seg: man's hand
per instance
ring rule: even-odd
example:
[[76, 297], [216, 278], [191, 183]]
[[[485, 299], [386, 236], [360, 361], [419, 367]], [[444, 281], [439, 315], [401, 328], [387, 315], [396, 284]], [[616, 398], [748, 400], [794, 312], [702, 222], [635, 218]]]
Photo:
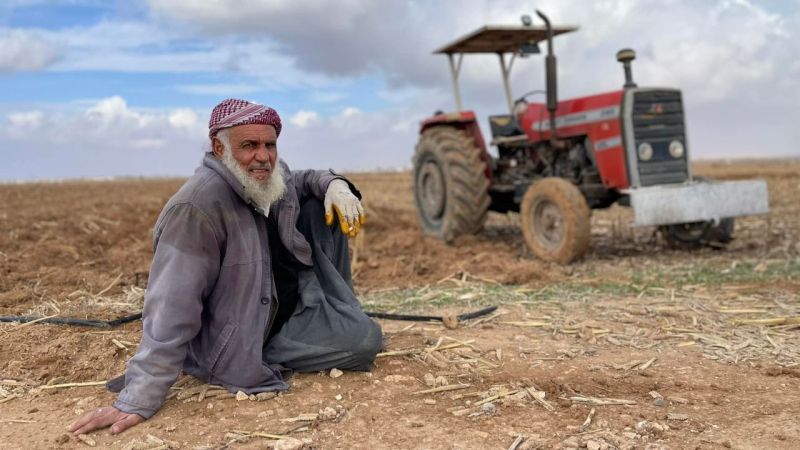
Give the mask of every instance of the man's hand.
[[75, 435], [88, 433], [111, 425], [111, 434], [117, 434], [146, 420], [137, 414], [131, 414], [123, 412], [114, 407], [104, 407], [84, 414], [69, 426], [67, 430]]
[[340, 229], [346, 235], [350, 237], [355, 237], [358, 233], [365, 220], [363, 207], [358, 199], [351, 191], [348, 184], [339, 178], [331, 181], [326, 192], [324, 202], [326, 224], [330, 226], [334, 220], [334, 209], [338, 216]]

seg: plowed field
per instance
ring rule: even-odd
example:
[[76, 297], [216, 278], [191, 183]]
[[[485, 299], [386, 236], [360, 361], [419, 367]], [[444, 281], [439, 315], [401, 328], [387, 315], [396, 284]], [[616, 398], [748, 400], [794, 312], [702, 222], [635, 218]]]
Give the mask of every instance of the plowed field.
[[[85, 443], [63, 430], [79, 413], [112, 403], [114, 397], [100, 386], [51, 387], [69, 383], [100, 382], [122, 373], [141, 336], [141, 321], [110, 329], [44, 324], [0, 323], [0, 448], [82, 448], [92, 444], [117, 448], [268, 448], [276, 443], [268, 434], [303, 440], [306, 448], [734, 448], [800, 448], [800, 165], [799, 161], [745, 161], [696, 164], [694, 172], [718, 179], [764, 178], [769, 184], [771, 214], [737, 219], [735, 239], [726, 249], [669, 250], [653, 228], [630, 228], [631, 211], [618, 207], [592, 213], [592, 244], [586, 257], [567, 268], [539, 261], [525, 248], [517, 215], [491, 214], [484, 231], [447, 245], [424, 236], [417, 227], [408, 173], [353, 174], [352, 179], [363, 191], [368, 220], [363, 233], [351, 245], [356, 286], [366, 310], [442, 316], [497, 305], [497, 312], [450, 330], [438, 322], [418, 323], [382, 320], [389, 344], [372, 373], [296, 375], [289, 392], [264, 401], [240, 400], [194, 386], [199, 382], [185, 376], [164, 408], [152, 419], [118, 436], [96, 431]], [[117, 181], [0, 185], [0, 316], [31, 315], [110, 319], [140, 310], [151, 254], [151, 227], [163, 205], [183, 180], [121, 180]], [[450, 390], [423, 392], [444, 385]]]

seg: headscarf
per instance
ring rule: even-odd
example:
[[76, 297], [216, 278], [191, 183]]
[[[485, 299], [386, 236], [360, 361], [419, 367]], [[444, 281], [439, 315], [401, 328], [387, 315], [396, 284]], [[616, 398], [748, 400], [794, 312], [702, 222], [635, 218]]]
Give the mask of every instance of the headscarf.
[[273, 109], [264, 105], [238, 99], [227, 99], [218, 104], [212, 111], [209, 121], [209, 138], [213, 138], [219, 130], [241, 125], [254, 124], [264, 124], [273, 126], [276, 132], [276, 136], [279, 136], [281, 131], [281, 120], [277, 112]]

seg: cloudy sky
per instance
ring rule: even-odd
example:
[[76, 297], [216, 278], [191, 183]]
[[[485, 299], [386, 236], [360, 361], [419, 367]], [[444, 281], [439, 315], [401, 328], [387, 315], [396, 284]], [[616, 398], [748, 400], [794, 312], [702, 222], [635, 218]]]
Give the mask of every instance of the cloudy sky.
[[[485, 24], [518, 24], [519, 16], [535, 6], [547, 13], [555, 24], [580, 26], [578, 32], [556, 38], [561, 99], [619, 89], [623, 82], [622, 69], [613, 57], [618, 49], [632, 46], [638, 53], [633, 75], [640, 86], [673, 86], [682, 88], [688, 120], [690, 150], [695, 158], [800, 156], [800, 0], [542, 0], [535, 2], [492, 0], [229, 0], [3, 0], [0, 11], [0, 180], [115, 176], [188, 175], [195, 169], [207, 144], [206, 131], [209, 110], [223, 98], [240, 97], [275, 106], [285, 123], [278, 150], [291, 166], [359, 170], [409, 166], [420, 120], [437, 109], [454, 109], [446, 59], [430, 51]], [[496, 57], [467, 57], [462, 72], [462, 93], [465, 107], [477, 111], [485, 134], [487, 115], [505, 111]], [[515, 62], [512, 85], [516, 94], [543, 87], [542, 57], [535, 56]]]

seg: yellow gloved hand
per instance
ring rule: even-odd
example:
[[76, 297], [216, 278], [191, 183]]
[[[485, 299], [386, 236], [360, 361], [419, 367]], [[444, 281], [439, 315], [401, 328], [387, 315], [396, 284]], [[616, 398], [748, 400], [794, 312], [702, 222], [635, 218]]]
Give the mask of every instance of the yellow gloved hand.
[[361, 227], [365, 222], [365, 217], [363, 207], [357, 197], [351, 192], [348, 184], [344, 181], [340, 179], [335, 179], [329, 185], [325, 195], [324, 203], [326, 224], [330, 226], [334, 220], [334, 210], [339, 219], [339, 226], [342, 233], [350, 237], [355, 237], [359, 232]]

